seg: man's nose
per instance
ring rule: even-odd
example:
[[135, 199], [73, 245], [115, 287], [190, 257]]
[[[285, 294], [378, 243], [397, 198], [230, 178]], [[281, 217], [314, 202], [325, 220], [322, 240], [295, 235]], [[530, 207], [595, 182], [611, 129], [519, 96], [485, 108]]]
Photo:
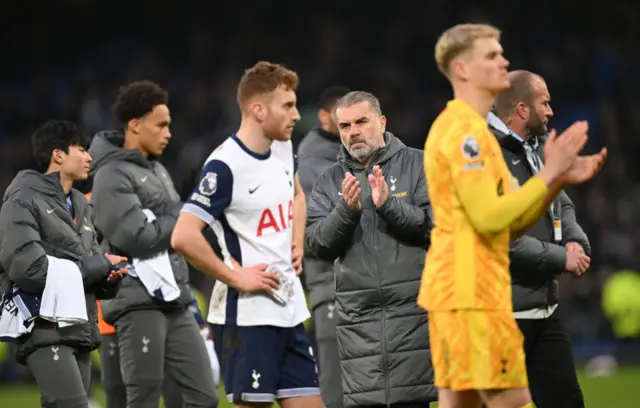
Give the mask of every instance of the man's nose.
[[552, 108], [550, 106], [548, 107], [547, 108], [546, 117], [548, 118], [552, 118], [554, 115]]

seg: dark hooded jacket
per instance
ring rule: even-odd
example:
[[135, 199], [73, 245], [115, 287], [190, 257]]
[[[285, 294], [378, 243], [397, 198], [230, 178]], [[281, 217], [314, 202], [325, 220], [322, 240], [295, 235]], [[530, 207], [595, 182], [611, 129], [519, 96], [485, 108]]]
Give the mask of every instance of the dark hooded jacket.
[[[432, 223], [432, 216], [423, 167], [423, 152], [406, 146], [388, 131], [385, 135], [385, 146], [377, 151], [367, 167], [352, 159], [343, 146], [338, 162], [325, 171], [316, 182], [309, 202], [305, 237], [306, 249], [311, 254], [328, 261], [336, 259], [335, 276], [337, 336], [341, 364], [345, 406], [393, 405], [403, 403], [426, 403], [437, 399], [430, 356], [427, 314], [416, 304]], [[377, 210], [371, 198], [371, 190], [367, 178], [375, 164], [381, 167], [389, 187], [389, 199]], [[352, 210], [341, 197], [341, 184], [346, 172], [350, 172], [360, 181], [361, 191], [361, 211]]]
[[39, 300], [44, 292], [48, 274], [56, 272], [49, 270], [48, 256], [70, 260], [77, 264], [83, 276], [88, 322], [60, 328], [58, 324], [37, 318], [32, 331], [18, 339], [17, 360], [23, 364], [31, 353], [40, 348], [57, 345], [66, 345], [82, 352], [91, 351], [99, 347], [101, 339], [97, 323], [96, 298], [103, 299], [113, 297], [119, 285], [106, 282], [112, 265], [102, 253], [96, 241], [96, 232], [92, 222], [92, 207], [81, 192], [74, 189], [69, 192], [76, 221], [67, 208], [67, 198], [61, 186], [59, 173], [43, 174], [33, 170], [20, 171], [5, 192], [0, 217], [0, 283], [3, 293], [13, 285]]
[[[299, 166], [298, 172], [300, 183], [304, 191], [307, 205], [312, 194], [313, 187], [316, 181], [325, 170], [336, 163], [338, 159], [338, 154], [342, 145], [338, 136], [319, 128], [310, 131], [301, 142], [297, 151]], [[310, 254], [305, 254], [304, 261], [304, 275], [312, 310], [327, 302], [333, 302], [335, 297], [333, 271], [333, 261], [326, 261]]]
[[[189, 271], [185, 259], [171, 248], [171, 236], [182, 205], [169, 173], [155, 158], [144, 158], [138, 150], [123, 149], [124, 133], [115, 131], [106, 131], [97, 134], [94, 138], [89, 150], [93, 160], [92, 168], [90, 174], [93, 178], [92, 196], [91, 200], [95, 208], [94, 222], [102, 237], [102, 248], [112, 253], [125, 256], [131, 261], [135, 258], [144, 259], [152, 257], [164, 251], [168, 251], [176, 282], [180, 288], [181, 293], [178, 299], [170, 302], [154, 299], [138, 279], [131, 277], [124, 278], [116, 298], [101, 302], [104, 318], [107, 323], [112, 324], [121, 316], [129, 311], [143, 309], [167, 309], [186, 308], [191, 302], [191, 295], [189, 285]], [[157, 218], [152, 222], [148, 222], [143, 209], [151, 210]]]
[[[567, 256], [565, 245], [569, 242], [579, 243], [584, 249], [586, 254], [591, 255], [590, 241], [576, 220], [575, 207], [568, 195], [563, 190], [552, 204], [557, 215], [561, 219], [562, 231], [562, 238], [560, 242], [555, 241], [553, 220], [548, 212], [524, 235], [510, 244], [510, 266], [512, 285], [513, 308], [515, 312], [547, 307], [558, 304], [559, 300], [558, 276], [565, 272]], [[493, 126], [489, 127], [499, 141], [505, 161], [511, 173], [521, 185], [534, 175], [535, 171], [527, 160], [525, 149], [520, 141]], [[540, 142], [537, 149], [538, 156], [544, 160], [544, 140]]]

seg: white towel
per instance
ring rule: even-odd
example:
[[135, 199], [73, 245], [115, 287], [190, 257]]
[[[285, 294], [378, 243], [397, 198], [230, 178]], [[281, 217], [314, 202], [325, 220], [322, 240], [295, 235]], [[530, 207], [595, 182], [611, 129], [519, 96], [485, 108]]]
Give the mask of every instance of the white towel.
[[[167, 302], [175, 300], [180, 296], [180, 290], [176, 282], [169, 256], [167, 251], [163, 251], [152, 258], [143, 260], [136, 258], [133, 259], [133, 270], [129, 270], [129, 275], [140, 280], [143, 284], [151, 296], [155, 299]], [[147, 218], [148, 223], [153, 222], [156, 218], [154, 213], [147, 209], [142, 210]]]
[[213, 340], [208, 339], [210, 332], [209, 328], [206, 327], [202, 329], [201, 328], [200, 332], [203, 339], [208, 353], [213, 374], [214, 382], [216, 386], [219, 384], [220, 376], [220, 367], [219, 363], [215, 349]]
[[40, 313], [39, 317], [52, 322], [57, 323], [59, 327], [64, 327], [88, 322], [85, 293], [82, 274], [77, 264], [72, 261], [47, 255], [48, 265], [45, 287], [41, 300]]
[[22, 335], [30, 333], [34, 325], [34, 320], [38, 315], [38, 302], [36, 297], [23, 292], [17, 287], [13, 286], [3, 297], [2, 302], [0, 302], [0, 342], [13, 342]]

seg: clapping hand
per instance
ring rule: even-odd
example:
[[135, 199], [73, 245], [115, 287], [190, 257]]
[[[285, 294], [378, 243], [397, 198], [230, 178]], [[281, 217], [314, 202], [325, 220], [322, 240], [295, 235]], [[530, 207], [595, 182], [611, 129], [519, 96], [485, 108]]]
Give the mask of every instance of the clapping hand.
[[349, 207], [354, 210], [357, 211], [361, 210], [360, 196], [361, 190], [360, 184], [358, 180], [351, 173], [347, 172], [342, 182], [342, 198]]
[[373, 174], [368, 175], [368, 180], [372, 190], [372, 199], [376, 208], [380, 208], [388, 198], [389, 194], [389, 190], [383, 173], [379, 166], [375, 165], [373, 168]]
[[577, 184], [582, 183], [592, 178], [599, 172], [607, 157], [607, 149], [603, 148], [599, 153], [593, 155], [577, 157], [570, 168], [563, 174], [562, 179], [565, 184]]
[[607, 149], [603, 148], [600, 152], [592, 155], [582, 156], [578, 155], [587, 142], [588, 122], [584, 121], [579, 121], [574, 123], [558, 137], [554, 129], [550, 132], [545, 145], [545, 155], [547, 159], [547, 166], [554, 170], [555, 174], [559, 175], [560, 181], [564, 184], [577, 184], [582, 183], [592, 178], [599, 172], [607, 157]]
[[559, 136], [555, 130], [550, 131], [545, 144], [544, 149], [546, 164], [545, 168], [548, 171], [553, 170], [553, 173], [558, 176], [568, 171], [587, 142], [588, 122], [584, 121], [577, 121], [570, 126]]

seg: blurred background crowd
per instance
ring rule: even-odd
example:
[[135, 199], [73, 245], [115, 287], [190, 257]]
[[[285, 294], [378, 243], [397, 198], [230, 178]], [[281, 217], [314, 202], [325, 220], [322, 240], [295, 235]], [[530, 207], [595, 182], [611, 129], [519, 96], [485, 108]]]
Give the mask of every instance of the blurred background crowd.
[[[634, 2], [582, 0], [522, 4], [496, 1], [417, 0], [388, 3], [330, 2], [121, 2], [67, 1], [62, 5], [22, 11], [30, 2], [0, 7], [1, 52], [0, 77], [0, 191], [4, 190], [18, 170], [31, 166], [29, 137], [32, 131], [51, 117], [77, 121], [89, 133], [116, 127], [110, 108], [119, 85], [138, 79], [152, 79], [170, 91], [173, 140], [162, 159], [183, 195], [191, 189], [194, 178], [208, 153], [235, 130], [240, 120], [235, 98], [235, 87], [244, 69], [263, 59], [285, 64], [299, 73], [301, 82], [298, 97], [302, 118], [293, 139], [296, 145], [307, 130], [316, 125], [315, 103], [321, 92], [331, 84], [370, 91], [379, 97], [390, 130], [410, 146], [422, 148], [430, 124], [452, 94], [433, 63], [433, 47], [441, 31], [458, 22], [489, 22], [502, 29], [505, 53], [513, 69], [526, 69], [540, 74], [547, 80], [555, 113], [551, 126], [561, 130], [577, 118], [590, 122], [590, 152], [606, 144], [611, 155], [603, 174], [588, 184], [568, 190], [577, 208], [578, 219], [590, 238], [594, 249], [591, 271], [579, 279], [565, 278], [561, 284], [561, 308], [580, 359], [614, 351], [616, 335], [634, 338], [640, 331], [639, 289], [633, 289], [635, 272], [603, 309], [602, 290], [618, 270], [637, 268], [640, 260], [640, 167], [637, 162], [640, 152], [640, 58], [637, 47], [640, 36], [640, 6]], [[615, 309], [628, 320], [622, 329], [613, 330], [608, 309]], [[624, 358], [640, 358], [640, 350]]]

